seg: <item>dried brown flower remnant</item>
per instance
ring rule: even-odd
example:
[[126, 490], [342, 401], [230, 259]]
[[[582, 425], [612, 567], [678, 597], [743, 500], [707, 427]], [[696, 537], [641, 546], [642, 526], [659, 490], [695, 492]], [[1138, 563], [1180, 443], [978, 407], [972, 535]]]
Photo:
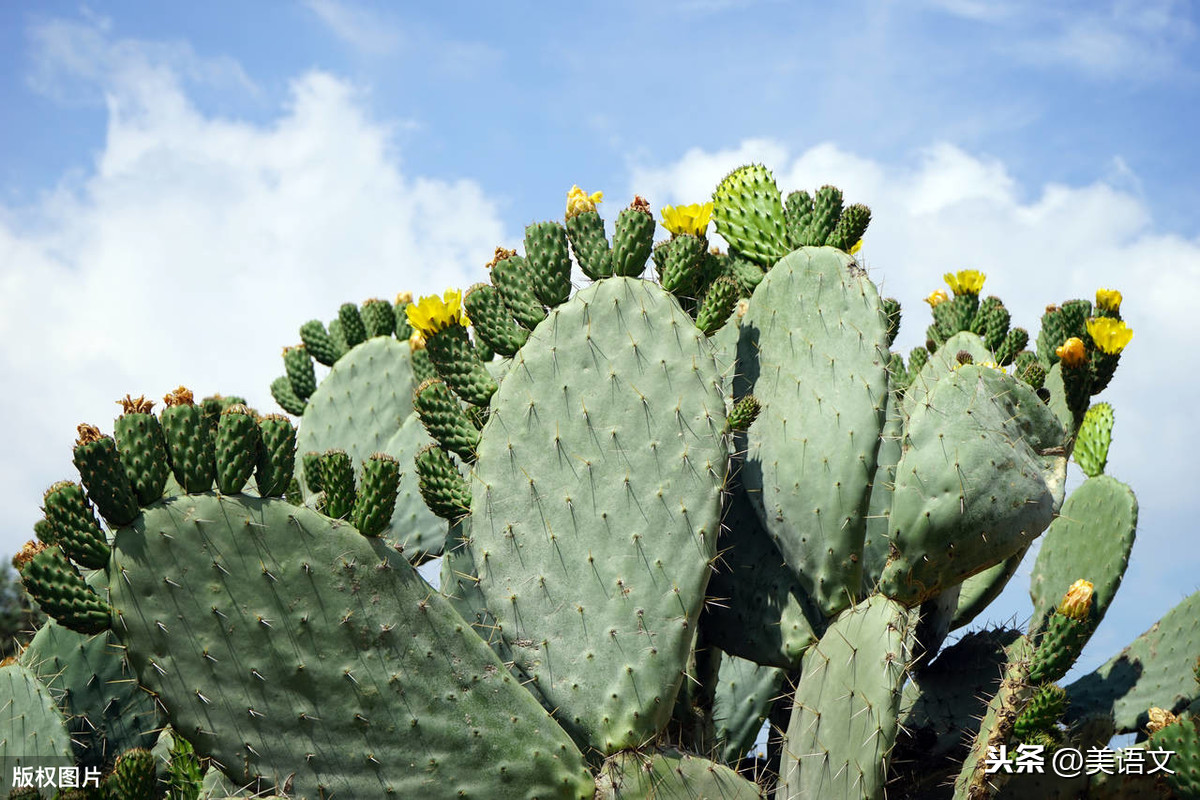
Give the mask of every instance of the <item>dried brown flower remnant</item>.
[[179, 386], [178, 388], [164, 396], [164, 402], [166, 406], [171, 407], [178, 405], [190, 405], [194, 404], [194, 397], [192, 392], [185, 387]]

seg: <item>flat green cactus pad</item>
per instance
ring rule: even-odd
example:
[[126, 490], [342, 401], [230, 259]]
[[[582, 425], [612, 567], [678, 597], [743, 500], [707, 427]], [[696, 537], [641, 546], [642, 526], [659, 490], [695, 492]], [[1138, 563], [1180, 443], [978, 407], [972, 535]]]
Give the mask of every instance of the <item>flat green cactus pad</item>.
[[729, 768], [705, 759], [671, 750], [660, 752], [623, 752], [604, 762], [595, 800], [643, 800], [647, 798], [658, 800], [752, 800], [762, 796], [758, 787]]
[[[0, 764], [5, 765], [0, 777], [0, 790], [6, 793], [12, 787], [13, 767], [43, 767], [54, 768], [73, 765], [72, 747], [65, 718], [49, 691], [30, 670], [16, 663], [0, 667]], [[50, 798], [53, 793], [53, 788], [42, 788], [43, 797]]]

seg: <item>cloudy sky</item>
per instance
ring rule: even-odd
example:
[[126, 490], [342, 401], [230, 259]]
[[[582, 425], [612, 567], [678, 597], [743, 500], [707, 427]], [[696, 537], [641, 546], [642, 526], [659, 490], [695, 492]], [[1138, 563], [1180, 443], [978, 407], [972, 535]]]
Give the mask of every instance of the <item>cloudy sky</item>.
[[[835, 183], [876, 214], [861, 255], [876, 281], [905, 305], [904, 350], [922, 341], [928, 310], [920, 301], [949, 269], [981, 268], [1020, 324], [1034, 331], [1045, 304], [1117, 287], [1136, 335], [1107, 398], [1118, 415], [1109, 472], [1134, 486], [1142, 503], [1139, 537], [1125, 587], [1084, 659], [1094, 666], [1196, 588], [1200, 549], [1191, 510], [1198, 436], [1191, 406], [1200, 392], [1195, 345], [1200, 336], [1200, 149], [1194, 145], [1200, 90], [1196, 5], [1162, 0], [1043, 3], [969, 0], [855, 0], [835, 6], [730, 0], [589, 4], [383, 4], [314, 0], [307, 2], [168, 4], [0, 3], [0, 411], [8, 427], [0, 454], [0, 552], [12, 552], [29, 537], [44, 488], [72, 472], [68, 460], [77, 422], [109, 426], [124, 393], [159, 396], [182, 381], [200, 393], [242, 393], [261, 409], [273, 408], [267, 389], [301, 321], [330, 317], [340, 302], [475, 283], [495, 245], [518, 246], [526, 223], [561, 216], [570, 185], [604, 191], [610, 217], [637, 192], [654, 204], [705, 201], [724, 172], [750, 160], [768, 164], [785, 190]], [[1020, 575], [993, 617], [1027, 617], [1026, 577]]]

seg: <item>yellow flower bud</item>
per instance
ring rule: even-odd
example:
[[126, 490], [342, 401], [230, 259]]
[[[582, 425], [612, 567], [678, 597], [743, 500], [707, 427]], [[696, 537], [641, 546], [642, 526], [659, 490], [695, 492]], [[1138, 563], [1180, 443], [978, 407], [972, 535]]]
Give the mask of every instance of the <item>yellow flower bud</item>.
[[956, 296], [966, 294], [979, 295], [986, 278], [985, 274], [976, 270], [962, 270], [956, 273], [945, 273], [944, 279]]
[[932, 291], [932, 293], [924, 299], [933, 309], [940, 304], [949, 300], [949, 295], [943, 290], [939, 290]]
[[861, 237], [859, 240], [852, 245], [849, 251], [849, 255], [855, 255], [861, 250], [862, 246], [862, 241]]
[[1055, 349], [1055, 353], [1060, 359], [1065, 368], [1074, 368], [1083, 365], [1086, 360], [1086, 350], [1082, 340], [1077, 337], [1071, 337], [1061, 346]]
[[397, 294], [395, 300], [395, 306], [404, 306], [413, 302], [413, 295], [411, 291], [402, 291]]
[[1119, 354], [1132, 339], [1133, 331], [1125, 322], [1109, 318], [1089, 318], [1086, 323], [1086, 327], [1088, 334], [1099, 349], [1106, 354], [1113, 355]]
[[426, 342], [425, 339], [420, 332], [414, 331], [408, 340], [411, 351], [423, 350], [426, 346]]
[[583, 191], [578, 185], [574, 185], [568, 194], [566, 215], [568, 219], [588, 211], [595, 211], [598, 203], [602, 201], [603, 193], [597, 192], [590, 194]]
[[1096, 306], [1106, 311], [1114, 313], [1119, 313], [1122, 297], [1120, 291], [1101, 288], [1096, 291]]
[[661, 211], [664, 227], [674, 235], [687, 234], [699, 237], [704, 237], [713, 211], [713, 205], [711, 201], [703, 204], [693, 204], [685, 206], [666, 206]]
[[1093, 584], [1086, 580], [1080, 579], [1073, 583], [1064, 596], [1058, 608], [1059, 613], [1076, 620], [1086, 619], [1090, 611], [1093, 592]]

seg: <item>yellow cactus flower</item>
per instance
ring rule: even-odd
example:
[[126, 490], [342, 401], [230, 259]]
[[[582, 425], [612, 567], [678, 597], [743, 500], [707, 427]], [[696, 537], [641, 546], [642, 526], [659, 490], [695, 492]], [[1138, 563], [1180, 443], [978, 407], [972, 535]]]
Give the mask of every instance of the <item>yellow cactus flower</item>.
[[568, 219], [588, 211], [595, 211], [598, 203], [602, 202], [603, 192], [597, 192], [590, 194], [583, 191], [578, 185], [574, 185], [568, 194], [566, 215]]
[[664, 227], [674, 235], [687, 234], [699, 237], [705, 236], [708, 225], [710, 221], [713, 209], [712, 201], [702, 204], [693, 204], [685, 206], [665, 206], [661, 211]]
[[849, 255], [855, 255], [861, 250], [862, 246], [862, 239], [860, 239], [852, 245], [849, 251]]
[[986, 278], [985, 274], [976, 270], [962, 270], [956, 273], [946, 273], [943, 278], [956, 296], [967, 294], [975, 295], [979, 294]]
[[1086, 619], [1090, 611], [1093, 594], [1093, 584], [1086, 580], [1080, 579], [1073, 583], [1064, 596], [1058, 608], [1059, 613], [1076, 620]]
[[949, 300], [949, 295], [943, 290], [939, 290], [932, 291], [932, 293], [924, 299], [933, 309], [942, 303]]
[[411, 291], [402, 291], [397, 294], [395, 300], [395, 305], [400, 306], [404, 306], [413, 302], [413, 295]]
[[406, 314], [411, 326], [426, 338], [454, 324], [459, 324], [465, 327], [469, 322], [462, 304], [462, 294], [460, 290], [448, 289], [440, 299], [435, 295], [421, 298], [418, 303], [407, 305]]
[[1120, 291], [1100, 288], [1096, 291], [1096, 306], [1106, 311], [1113, 313], [1119, 313], [1120, 307], [1122, 300], [1122, 296]]
[[1086, 350], [1082, 340], [1077, 337], [1071, 337], [1061, 346], [1057, 348], [1055, 352], [1065, 368], [1072, 368], [1081, 366], [1086, 360]]
[[1110, 355], [1117, 355], [1128, 345], [1132, 338], [1133, 332], [1125, 322], [1109, 318], [1089, 318], [1086, 323], [1087, 332], [1101, 352]]

